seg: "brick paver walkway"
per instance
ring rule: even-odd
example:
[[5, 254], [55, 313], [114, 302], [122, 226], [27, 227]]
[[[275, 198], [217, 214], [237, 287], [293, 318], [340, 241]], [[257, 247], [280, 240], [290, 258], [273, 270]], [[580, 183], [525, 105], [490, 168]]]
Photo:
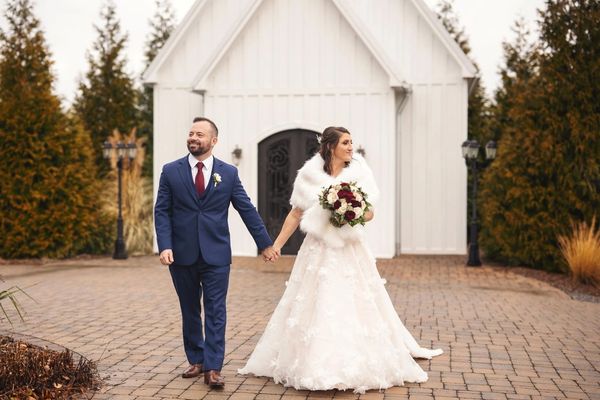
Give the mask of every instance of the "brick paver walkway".
[[[431, 360], [417, 361], [429, 374], [429, 382], [391, 388], [383, 392], [370, 391], [360, 399], [451, 399], [528, 399], [541, 398], [600, 399], [600, 305], [572, 300], [561, 292], [537, 281], [490, 268], [468, 268], [463, 266], [464, 257], [405, 257], [379, 262], [381, 274], [388, 282], [386, 286], [404, 323], [422, 345], [443, 348], [446, 353]], [[232, 271], [228, 304], [227, 355], [224, 369], [227, 385], [224, 391], [209, 391], [200, 379], [183, 379], [178, 376], [186, 364], [181, 343], [179, 308], [168, 270], [158, 264], [157, 257], [143, 257], [120, 261], [108, 259], [75, 260], [41, 266], [3, 265], [0, 270], [10, 283], [26, 287], [39, 303], [23, 300], [28, 313], [26, 323], [15, 323], [14, 332], [36, 336], [67, 347], [98, 361], [100, 372], [107, 382], [94, 399], [247, 399], [358, 398], [351, 392], [307, 392], [284, 388], [267, 379], [237, 375], [235, 371], [244, 364], [265, 326], [283, 290], [289, 271], [285, 266], [261, 266], [252, 259], [236, 259]]]

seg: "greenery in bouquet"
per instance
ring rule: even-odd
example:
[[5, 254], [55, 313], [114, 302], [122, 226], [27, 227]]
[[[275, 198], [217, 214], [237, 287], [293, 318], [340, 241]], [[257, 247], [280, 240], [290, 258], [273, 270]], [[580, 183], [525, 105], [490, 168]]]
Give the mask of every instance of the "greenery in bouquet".
[[340, 182], [342, 183], [332, 185], [324, 189], [319, 197], [319, 201], [322, 207], [331, 212], [330, 223], [336, 227], [340, 227], [347, 224], [353, 227], [358, 224], [364, 225], [366, 221], [365, 218], [365, 213], [370, 210], [372, 205], [368, 202], [366, 193], [354, 182]]

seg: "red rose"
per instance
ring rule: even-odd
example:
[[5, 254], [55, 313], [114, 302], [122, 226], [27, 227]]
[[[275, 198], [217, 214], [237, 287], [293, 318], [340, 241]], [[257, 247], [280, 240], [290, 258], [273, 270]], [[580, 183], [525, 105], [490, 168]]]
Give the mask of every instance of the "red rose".
[[356, 215], [354, 211], [346, 211], [346, 214], [345, 212], [344, 216], [347, 221], [352, 221], [355, 217]]
[[337, 194], [340, 199], [345, 199], [349, 202], [350, 202], [355, 199], [353, 194], [351, 191], [345, 190], [339, 190]]
[[355, 200], [351, 201], [351, 204], [353, 208], [357, 207], [361, 207], [361, 203], [358, 201]]
[[335, 210], [339, 209], [341, 207], [341, 203], [338, 199], [337, 202], [336, 200], [333, 206]]

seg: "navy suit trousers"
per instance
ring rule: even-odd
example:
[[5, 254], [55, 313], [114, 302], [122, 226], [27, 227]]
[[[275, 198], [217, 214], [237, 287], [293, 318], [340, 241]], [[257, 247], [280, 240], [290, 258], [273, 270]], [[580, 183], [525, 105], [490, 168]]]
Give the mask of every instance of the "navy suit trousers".
[[[179, 265], [173, 264], [168, 267], [178, 296], [182, 315], [183, 335], [185, 353], [190, 364], [203, 364], [203, 369], [220, 371], [223, 365], [225, 348], [226, 310], [226, 301], [230, 269], [230, 265], [220, 266], [209, 265], [200, 260], [191, 265]], [[204, 307], [204, 336], [201, 312], [201, 307]]]

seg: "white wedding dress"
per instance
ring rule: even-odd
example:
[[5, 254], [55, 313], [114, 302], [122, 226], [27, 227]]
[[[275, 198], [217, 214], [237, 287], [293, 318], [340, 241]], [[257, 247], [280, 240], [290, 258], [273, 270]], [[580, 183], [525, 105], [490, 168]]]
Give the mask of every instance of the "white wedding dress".
[[[361, 236], [351, 236], [361, 230], [347, 226], [333, 231], [323, 227], [329, 233], [329, 237], [319, 235], [319, 231], [309, 231], [298, 253], [284, 293], [249, 360], [239, 373], [273, 378], [275, 382], [301, 390], [352, 389], [359, 394], [369, 389], [382, 389], [410, 382], [426, 382], [427, 374], [412, 358], [431, 358], [442, 353], [441, 349], [431, 350], [420, 347], [401, 321], [396, 312], [377, 269], [375, 260]], [[347, 230], [340, 247], [331, 236], [342, 229]], [[305, 210], [312, 207], [293, 196], [291, 202]], [[327, 185], [333, 179], [324, 174], [317, 180]], [[293, 190], [298, 194], [297, 186], [303, 182], [301, 169]], [[303, 218], [302, 225], [319, 224]], [[340, 177], [338, 181], [344, 178], [358, 180], [349, 172], [350, 176]], [[362, 179], [363, 187], [369, 187], [368, 183]]]

